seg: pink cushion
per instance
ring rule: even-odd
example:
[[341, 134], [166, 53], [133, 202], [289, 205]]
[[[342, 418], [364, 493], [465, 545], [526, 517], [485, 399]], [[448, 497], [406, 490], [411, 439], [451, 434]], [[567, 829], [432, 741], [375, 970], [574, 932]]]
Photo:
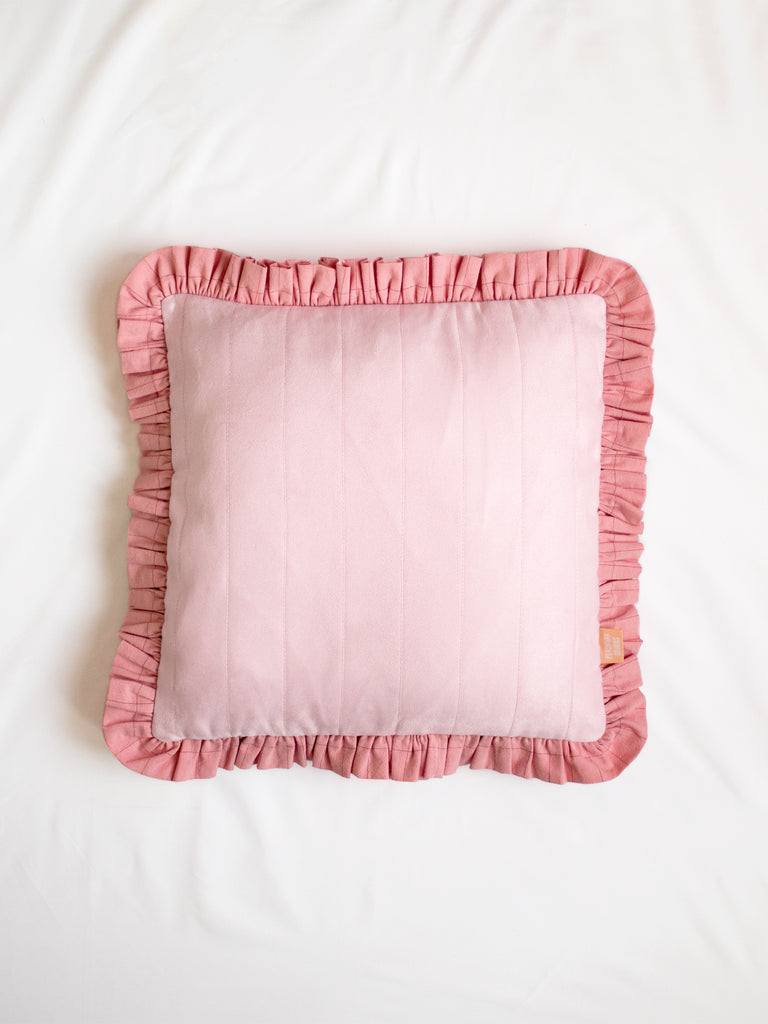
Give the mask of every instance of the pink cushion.
[[[138, 771], [167, 778], [208, 777], [220, 767], [306, 763], [367, 777], [422, 778], [453, 771], [461, 763], [561, 781], [595, 781], [615, 775], [641, 748], [645, 734], [634, 607], [644, 484], [644, 445], [650, 423], [652, 310], [639, 278], [627, 265], [583, 250], [397, 260], [259, 263], [216, 250], [177, 247], [154, 252], [136, 268], [121, 290], [118, 336], [145, 463], [135, 488], [129, 546], [131, 603], [114, 665], [104, 722], [107, 741], [121, 760]], [[600, 666], [599, 626], [623, 630], [626, 656], [622, 663]]]

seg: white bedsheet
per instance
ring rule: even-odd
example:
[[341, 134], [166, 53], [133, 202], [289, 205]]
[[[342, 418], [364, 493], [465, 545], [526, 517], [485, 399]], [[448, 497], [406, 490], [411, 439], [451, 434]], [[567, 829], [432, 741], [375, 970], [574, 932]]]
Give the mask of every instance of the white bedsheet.
[[[3, 416], [0, 503], [3, 540], [0, 723], [0, 1020], [4, 1022], [270, 1022], [608, 1024], [762, 1022], [768, 1019], [768, 693], [766, 685], [766, 380], [768, 6], [761, 0], [506, 0], [220, 0], [4, 0], [0, 5], [0, 178]], [[272, 259], [410, 255], [584, 246], [632, 262], [644, 279], [657, 311], [656, 384], [640, 606], [650, 739], [637, 761], [614, 783], [560, 787], [464, 769], [443, 780], [409, 784], [347, 780], [313, 769], [221, 773], [213, 780], [171, 786], [130, 773], [105, 748], [100, 725], [110, 665], [127, 599], [125, 501], [138, 464], [115, 341], [115, 301], [121, 280], [145, 252], [173, 243], [217, 246]]]

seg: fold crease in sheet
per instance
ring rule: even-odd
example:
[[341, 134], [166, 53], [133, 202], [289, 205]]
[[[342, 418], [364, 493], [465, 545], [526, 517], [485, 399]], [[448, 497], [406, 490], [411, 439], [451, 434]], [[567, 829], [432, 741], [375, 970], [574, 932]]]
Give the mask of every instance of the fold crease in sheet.
[[[128, 537], [129, 603], [112, 669], [103, 722], [105, 740], [118, 759], [132, 769], [154, 777], [177, 780], [214, 776], [219, 768], [280, 767], [311, 763], [346, 776], [414, 780], [450, 774], [462, 765], [558, 782], [598, 782], [618, 775], [640, 750], [646, 739], [645, 705], [637, 656], [640, 645], [636, 609], [645, 479], [645, 445], [651, 425], [653, 311], [648, 294], [634, 268], [621, 261], [577, 248], [516, 254], [440, 255], [388, 260], [257, 261], [217, 249], [170, 247], [151, 252], [131, 273], [121, 289], [118, 307], [118, 340], [133, 420], [139, 424], [140, 471], [128, 502], [132, 512]], [[257, 736], [166, 742], [155, 739], [151, 731], [164, 611], [171, 464], [169, 382], [162, 314], [162, 299], [177, 292], [257, 305], [301, 306], [359, 304], [397, 304], [520, 299], [592, 293], [606, 302], [607, 345], [603, 377], [604, 421], [602, 435], [599, 511], [600, 625], [624, 630], [625, 662], [601, 669], [607, 729], [594, 743], [475, 735], [305, 736]]]

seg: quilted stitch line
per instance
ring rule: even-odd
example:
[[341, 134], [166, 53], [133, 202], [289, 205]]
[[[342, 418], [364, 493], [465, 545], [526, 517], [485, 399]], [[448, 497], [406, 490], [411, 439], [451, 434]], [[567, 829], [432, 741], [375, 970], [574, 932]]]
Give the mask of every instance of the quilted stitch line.
[[[576, 450], [579, 422], [579, 404], [577, 363], [578, 355], [576, 351], [576, 338], [569, 296], [564, 296], [570, 324], [571, 344], [574, 363], [574, 387], [575, 419], [571, 457], [572, 491], [576, 491]], [[573, 713], [575, 686], [576, 635], [575, 625], [572, 621], [571, 626], [573, 638], [572, 643], [572, 650], [569, 707], [564, 736], [568, 735]], [[573, 600], [575, 605], [576, 599], [578, 578], [576, 565], [574, 565], [573, 582]], [[571, 521], [573, 533], [573, 542], [575, 546], [576, 541], [574, 525], [576, 518], [575, 514]]]
[[405, 588], [405, 526], [406, 504], [406, 478], [405, 463], [406, 441], [405, 400], [405, 359], [402, 314], [402, 305], [399, 309], [398, 323], [400, 343], [401, 425], [401, 504], [400, 527], [400, 624], [399, 633], [399, 680], [394, 734], [399, 734], [401, 716], [404, 679], [404, 646]]
[[347, 564], [346, 513], [345, 448], [345, 405], [344, 382], [344, 340], [343, 317], [339, 306], [338, 328], [339, 332], [340, 371], [340, 430], [341, 472], [340, 485], [341, 493], [340, 508], [341, 512], [340, 519], [342, 562], [342, 580], [340, 616], [340, 658], [341, 662], [338, 710], [338, 733], [342, 733], [342, 728], [346, 664], [346, 610]]
[[231, 397], [233, 328], [237, 307], [234, 306], [230, 319], [226, 349], [227, 355], [227, 368], [226, 375], [224, 429], [225, 516], [224, 570], [225, 576], [225, 618], [224, 641], [224, 681], [226, 714], [229, 734], [232, 734], [232, 717], [231, 712], [229, 642], [230, 628], [230, 607], [231, 509], [230, 432], [229, 422]]
[[525, 511], [524, 506], [526, 489], [524, 479], [524, 460], [523, 456], [524, 434], [523, 430], [524, 414], [524, 403], [523, 368], [520, 336], [511, 302], [506, 302], [504, 307], [508, 309], [514, 335], [518, 366], [519, 379], [521, 383], [519, 407], [519, 447], [518, 454], [519, 476], [519, 534], [517, 576], [518, 584], [517, 591], [518, 625], [515, 648], [516, 654], [515, 688], [509, 727], [506, 735], [514, 735], [514, 723], [518, 707], [520, 685], [519, 674], [520, 652], [523, 633], [523, 627], [525, 611], [522, 600], [523, 582], [524, 533]]
[[465, 602], [465, 550], [466, 544], [465, 511], [465, 372], [463, 348], [456, 309], [453, 310], [454, 329], [458, 348], [460, 376], [461, 424], [460, 455], [459, 535], [459, 615], [458, 632], [456, 708], [451, 733], [456, 732], [463, 693], [464, 622]]
[[283, 569], [282, 618], [282, 650], [283, 656], [282, 703], [283, 733], [285, 731], [287, 696], [288, 635], [287, 630], [288, 542], [288, 506], [287, 497], [288, 493], [287, 472], [287, 425], [286, 402], [288, 367], [288, 317], [286, 312], [284, 316], [284, 327], [283, 350], [284, 355], [282, 389], [282, 468], [283, 490]]
[[[186, 374], [186, 363], [183, 359], [180, 371], [180, 388], [184, 413], [182, 425], [182, 454], [186, 464], [183, 506], [186, 510], [188, 503], [188, 482], [190, 473], [188, 449], [188, 428], [186, 411], [187, 407], [184, 401]], [[174, 647], [172, 692], [173, 719], [176, 733], [180, 732], [178, 721], [177, 692], [177, 673], [178, 659], [176, 655], [177, 636], [174, 632], [172, 643]], [[176, 550], [177, 564], [179, 563], [184, 529], [186, 522], [186, 515], [179, 525], [177, 546]], [[184, 332], [186, 325], [186, 303], [183, 303], [180, 331], [183, 345]], [[175, 605], [175, 613], [177, 621], [180, 607], [181, 593], [178, 593]]]

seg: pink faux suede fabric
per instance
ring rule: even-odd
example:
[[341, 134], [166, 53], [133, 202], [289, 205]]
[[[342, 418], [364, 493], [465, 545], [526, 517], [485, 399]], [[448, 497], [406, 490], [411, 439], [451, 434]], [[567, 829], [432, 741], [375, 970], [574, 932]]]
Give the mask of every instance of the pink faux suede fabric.
[[[524, 254], [494, 253], [483, 256], [429, 256], [396, 260], [323, 260], [319, 263], [255, 261], [217, 250], [175, 246], [154, 252], [131, 273], [120, 294], [118, 336], [134, 419], [140, 423], [141, 470], [129, 502], [133, 512], [129, 533], [130, 604], [113, 666], [104, 718], [105, 738], [120, 760], [135, 770], [160, 778], [179, 779], [211, 776], [220, 768], [306, 764], [364, 777], [415, 779], [447, 774], [463, 764], [552, 781], [596, 782], [616, 775], [638, 754], [647, 733], [637, 653], [640, 643], [635, 609], [645, 477], [644, 447], [651, 421], [653, 312], [648, 296], [635, 271], [626, 264], [579, 248]], [[172, 495], [171, 392], [163, 311], [165, 299], [178, 294], [226, 301], [226, 308], [335, 307], [321, 312], [340, 315], [340, 307], [411, 307], [433, 304], [516, 303], [533, 310], [530, 299], [587, 295], [602, 298], [606, 327], [598, 504], [599, 624], [624, 630], [626, 661], [600, 668], [606, 729], [594, 741], [482, 731], [487, 723], [462, 721], [465, 732], [450, 730], [452, 723], [436, 716], [437, 732], [237, 734], [208, 738], [159, 739], [153, 732], [166, 601], [170, 499]], [[362, 511], [371, 503], [369, 483], [359, 466], [343, 495]], [[454, 715], [469, 714], [457, 689], [459, 656], [454, 644], [452, 684]], [[359, 696], [353, 688], [338, 708], [342, 724], [359, 712]], [[355, 579], [349, 602], [354, 609], [364, 573]], [[384, 502], [376, 529], [386, 539]], [[457, 417], [451, 414], [446, 438], [455, 438]], [[364, 649], [354, 644], [345, 673]], [[381, 402], [387, 401], [387, 373], [383, 374]], [[471, 664], [472, 654], [464, 647], [460, 663]], [[301, 479], [290, 483], [295, 496], [301, 495]], [[308, 424], [290, 421], [308, 437]], [[326, 415], [338, 397], [328, 396]], [[392, 575], [392, 551], [384, 559]], [[353, 450], [351, 441], [345, 446], [345, 461]], [[358, 528], [349, 523], [352, 545]], [[257, 512], [271, 521], [269, 508]], [[355, 408], [354, 392], [345, 408]], [[381, 706], [382, 721], [392, 712]], [[354, 628], [366, 629], [363, 616]], [[452, 388], [440, 388], [445, 400]]]
[[598, 508], [606, 302], [598, 295], [455, 303], [271, 307], [238, 304], [195, 295], [172, 295], [162, 302], [170, 379], [173, 465], [166, 602], [152, 734], [164, 741], [254, 735], [481, 734], [597, 740], [606, 728], [598, 647]]

